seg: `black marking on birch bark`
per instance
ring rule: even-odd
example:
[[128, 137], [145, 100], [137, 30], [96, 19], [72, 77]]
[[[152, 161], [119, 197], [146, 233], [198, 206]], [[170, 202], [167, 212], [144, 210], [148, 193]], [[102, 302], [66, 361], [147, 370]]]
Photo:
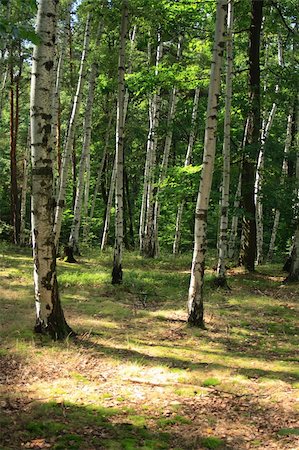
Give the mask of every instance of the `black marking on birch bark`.
[[32, 171], [32, 175], [37, 176], [52, 176], [52, 168], [50, 167], [41, 167], [37, 168], [33, 168]]
[[199, 213], [195, 213], [195, 218], [203, 221], [206, 221], [207, 217], [207, 211], [206, 211]]
[[53, 61], [47, 61], [44, 65], [46, 70], [49, 71], [52, 69], [54, 64]]

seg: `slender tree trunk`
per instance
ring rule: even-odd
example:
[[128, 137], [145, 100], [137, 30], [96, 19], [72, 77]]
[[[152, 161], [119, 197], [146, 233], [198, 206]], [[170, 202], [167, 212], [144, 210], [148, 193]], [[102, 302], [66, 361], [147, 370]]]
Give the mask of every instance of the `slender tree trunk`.
[[[92, 221], [94, 213], [96, 201], [99, 190], [99, 189], [101, 182], [103, 171], [107, 157], [107, 153], [109, 142], [110, 135], [111, 131], [112, 118], [113, 110], [111, 109], [110, 111], [107, 128], [106, 132], [105, 141], [102, 158], [100, 166], [98, 172], [97, 180], [95, 185], [93, 197], [90, 210], [89, 217], [89, 223]], [[82, 233], [87, 236], [88, 234], [89, 225], [87, 225], [86, 231]]]
[[206, 245], [207, 216], [211, 188], [214, 164], [216, 145], [217, 113], [218, 101], [220, 91], [221, 73], [222, 57], [225, 44], [225, 22], [227, 6], [227, 0], [217, 0], [215, 33], [211, 69], [206, 122], [204, 146], [203, 165], [196, 207], [195, 218], [194, 241], [194, 247], [188, 301], [188, 321], [190, 325], [202, 327], [204, 326], [203, 288]]
[[[113, 170], [112, 170], [110, 187], [108, 197], [106, 208], [105, 220], [102, 237], [101, 246], [101, 251], [103, 251], [107, 243], [109, 229], [110, 225], [111, 211], [114, 193], [115, 188], [116, 174], [116, 162], [114, 162]], [[127, 115], [129, 100], [129, 92], [127, 88], [125, 90], [123, 112], [123, 129], [125, 125]], [[130, 42], [131, 52], [133, 51], [136, 33], [136, 26], [134, 26], [130, 39]], [[132, 59], [130, 56], [128, 68], [127, 72], [130, 74], [132, 71]], [[100, 178], [98, 178], [98, 186], [100, 183]], [[111, 126], [111, 120], [109, 126]], [[107, 140], [109, 137], [107, 134]], [[103, 164], [105, 162], [103, 159]], [[107, 143], [108, 146], [108, 140]]]
[[[263, 234], [264, 236], [263, 227], [263, 199], [262, 190], [263, 180], [264, 162], [265, 144], [268, 138], [270, 130], [272, 126], [276, 111], [277, 107], [276, 102], [273, 102], [272, 107], [269, 113], [267, 121], [265, 118], [263, 121], [261, 136], [261, 144], [259, 152], [256, 172], [255, 185], [255, 194], [256, 216], [257, 242], [257, 251], [256, 264], [262, 264], [264, 259], [263, 250]], [[278, 39], [278, 61], [280, 68], [283, 65], [282, 60], [282, 47], [281, 42], [279, 37]], [[278, 93], [279, 91], [279, 87], [277, 84], [275, 92]]]
[[20, 216], [18, 192], [17, 173], [17, 141], [19, 125], [19, 87], [22, 71], [22, 60], [21, 51], [19, 48], [19, 55], [20, 61], [18, 74], [14, 76], [13, 50], [11, 50], [10, 75], [10, 163], [11, 185], [10, 189], [11, 209], [11, 222], [13, 229], [13, 240], [15, 244], [19, 244], [20, 238]]
[[114, 257], [112, 275], [112, 284], [118, 284], [122, 283], [122, 265], [123, 243], [123, 209], [124, 187], [123, 183], [124, 161], [123, 143], [124, 125], [124, 111], [125, 89], [125, 82], [124, 78], [125, 74], [125, 49], [128, 18], [128, 5], [127, 0], [123, 0], [122, 5], [122, 13], [120, 35], [119, 54], [118, 77], [117, 115], [116, 124], [116, 154], [115, 158], [116, 164], [116, 178], [115, 201], [115, 207], [116, 211], [115, 216], [115, 236]]
[[[89, 181], [90, 175], [90, 146], [92, 126], [92, 113], [96, 80], [99, 68], [98, 63], [95, 61], [92, 65], [89, 80], [88, 94], [84, 119], [83, 130], [83, 144], [80, 163], [74, 210], [74, 215], [69, 240], [69, 246], [72, 251], [79, 254], [79, 236], [82, 208], [82, 203], [84, 192], [84, 173], [85, 175], [85, 189], [87, 192], [84, 204], [88, 204]], [[102, 22], [98, 29], [96, 42], [98, 46], [102, 32]]]
[[[287, 174], [287, 161], [291, 144], [292, 138], [293, 113], [293, 108], [292, 107], [288, 116], [286, 136], [283, 161], [282, 168], [281, 183], [282, 185]], [[277, 208], [274, 215], [274, 220], [268, 252], [267, 259], [270, 263], [272, 261], [274, 252], [277, 233], [279, 224], [280, 216], [280, 210]]]
[[102, 237], [101, 244], [101, 251], [103, 251], [107, 245], [108, 233], [110, 225], [111, 214], [111, 210], [113, 201], [115, 187], [116, 177], [116, 158], [114, 158], [113, 169], [112, 169], [110, 185], [107, 203], [106, 210], [105, 220]]
[[27, 197], [28, 179], [28, 168], [30, 153], [30, 126], [28, 130], [28, 135], [27, 144], [24, 155], [23, 166], [23, 178], [21, 195], [20, 216], [20, 244], [25, 246], [26, 238], [25, 230], [26, 226], [26, 201]]
[[[147, 142], [146, 160], [145, 164], [144, 181], [139, 231], [140, 247], [141, 254], [145, 256], [154, 256], [154, 249], [149, 245], [153, 242], [154, 230], [154, 173], [156, 161], [156, 155], [157, 141], [158, 137], [157, 132], [159, 124], [160, 108], [160, 87], [158, 86], [155, 94], [149, 100], [149, 130]], [[158, 42], [156, 54], [156, 61], [155, 76], [158, 77], [159, 65], [162, 57], [163, 45], [160, 30], [158, 33]]]
[[230, 180], [230, 152], [231, 130], [231, 115], [232, 93], [233, 67], [233, 39], [232, 35], [233, 27], [233, 0], [229, 0], [228, 3], [227, 30], [227, 41], [226, 46], [227, 58], [226, 85], [225, 108], [224, 131], [223, 154], [222, 194], [221, 199], [221, 213], [219, 239], [218, 257], [217, 274], [217, 283], [221, 286], [226, 286], [226, 269], [225, 264], [228, 252], [228, 241], [227, 237], [228, 221], [229, 196]]
[[241, 190], [242, 176], [242, 167], [241, 165], [239, 176], [238, 183], [234, 199], [234, 205], [233, 203], [234, 212], [232, 217], [232, 221], [231, 225], [229, 242], [228, 249], [228, 256], [230, 259], [237, 258], [236, 249], [236, 243], [238, 234], [238, 230], [239, 216], [238, 211], [240, 207]]
[[54, 140], [52, 131], [53, 109], [53, 94], [54, 82], [53, 75], [55, 48], [56, 10], [57, 0], [40, 0], [38, 5], [37, 22], [37, 33], [41, 40], [39, 44], [34, 46], [32, 68], [30, 109], [31, 123], [32, 193], [32, 232], [34, 267], [34, 277], [36, 312], [36, 320], [35, 331], [49, 333], [53, 339], [63, 339], [72, 332], [65, 320], [59, 297], [56, 270], [56, 252], [53, 231], [53, 214], [54, 210], [53, 187], [53, 144]]
[[[194, 97], [192, 114], [191, 119], [191, 126], [186, 156], [184, 166], [185, 167], [190, 166], [191, 162], [192, 155], [195, 138], [196, 123], [198, 110], [199, 99], [200, 89], [196, 88]], [[181, 226], [185, 200], [182, 200], [179, 205], [177, 213], [176, 222], [175, 234], [173, 246], [173, 254], [178, 256], [181, 237]]]
[[256, 251], [256, 214], [254, 198], [255, 170], [255, 162], [257, 159], [260, 137], [261, 120], [260, 115], [260, 40], [263, 11], [263, 0], [260, 1], [252, 0], [251, 23], [249, 41], [249, 104], [248, 127], [247, 138], [243, 156], [242, 185], [242, 206], [244, 211], [243, 222], [243, 245], [241, 257], [245, 268], [249, 271], [254, 271], [255, 267]]
[[55, 242], [56, 248], [58, 244], [60, 235], [62, 220], [62, 215], [65, 204], [66, 189], [67, 185], [69, 164], [70, 163], [73, 146], [77, 119], [81, 102], [83, 86], [85, 78], [85, 65], [89, 44], [90, 22], [90, 15], [88, 15], [86, 25], [83, 48], [76, 92], [73, 102], [71, 115], [66, 136], [62, 161], [60, 180], [60, 184], [55, 215], [54, 228]]

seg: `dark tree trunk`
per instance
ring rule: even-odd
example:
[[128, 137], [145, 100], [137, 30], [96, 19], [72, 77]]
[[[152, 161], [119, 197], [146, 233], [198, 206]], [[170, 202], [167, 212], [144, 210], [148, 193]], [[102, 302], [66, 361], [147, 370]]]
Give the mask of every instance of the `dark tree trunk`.
[[19, 121], [19, 81], [21, 74], [21, 64], [20, 66], [19, 73], [15, 80], [14, 75], [14, 71], [13, 56], [11, 51], [10, 74], [10, 163], [11, 185], [10, 189], [11, 209], [11, 224], [13, 228], [13, 240], [15, 244], [19, 244], [20, 234], [20, 223], [19, 200], [18, 196], [17, 173], [17, 159], [16, 155], [17, 143], [17, 137]]
[[247, 270], [254, 271], [255, 267], [256, 247], [256, 224], [254, 194], [254, 188], [256, 164], [259, 147], [261, 123], [260, 110], [260, 40], [263, 10], [263, 0], [252, 0], [251, 21], [249, 40], [249, 104], [248, 129], [243, 156], [242, 185], [242, 191], [241, 196], [244, 213], [243, 222], [243, 247], [241, 252], [243, 264]]

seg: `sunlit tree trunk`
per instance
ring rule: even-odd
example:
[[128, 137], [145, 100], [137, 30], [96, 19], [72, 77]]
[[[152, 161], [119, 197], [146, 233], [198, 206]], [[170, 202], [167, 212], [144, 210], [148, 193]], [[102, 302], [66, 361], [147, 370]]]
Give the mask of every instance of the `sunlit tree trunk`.
[[62, 215], [65, 204], [66, 188], [67, 187], [68, 173], [74, 142], [75, 130], [81, 102], [83, 86], [85, 78], [85, 65], [89, 44], [90, 22], [90, 17], [88, 14], [86, 24], [83, 48], [76, 92], [73, 102], [71, 115], [66, 136], [62, 161], [59, 190], [55, 215], [54, 228], [55, 242], [56, 248], [58, 244], [60, 235], [62, 220]]
[[[196, 88], [194, 97], [192, 114], [191, 119], [191, 125], [189, 138], [187, 150], [185, 160], [184, 166], [186, 167], [190, 165], [192, 156], [193, 149], [195, 138], [196, 124], [198, 109], [200, 89]], [[181, 237], [181, 226], [185, 200], [182, 200], [179, 204], [177, 213], [176, 222], [175, 234], [173, 246], [173, 254], [176, 255], [179, 253], [179, 249]]]
[[[158, 137], [157, 132], [159, 124], [160, 110], [160, 86], [157, 86], [155, 94], [149, 98], [149, 129], [147, 141], [146, 159], [145, 163], [142, 202], [140, 214], [139, 231], [139, 241], [141, 254], [145, 256], [154, 256], [154, 251], [150, 245], [153, 241], [154, 231], [154, 172], [156, 161], [156, 150]], [[157, 78], [159, 70], [159, 66], [163, 52], [163, 44], [160, 31], [158, 31], [157, 38], [158, 43], [156, 52], [155, 75]], [[150, 62], [151, 49], [149, 45], [148, 51], [149, 55], [148, 57]]]
[[[255, 184], [255, 194], [256, 216], [257, 242], [257, 249], [256, 264], [262, 264], [264, 259], [263, 250], [264, 233], [263, 230], [263, 199], [262, 190], [263, 180], [264, 162], [265, 144], [268, 138], [270, 130], [272, 126], [274, 119], [277, 107], [276, 102], [273, 102], [272, 107], [268, 116], [267, 121], [265, 118], [263, 121], [261, 136], [261, 143], [258, 157], [256, 173]], [[282, 45], [279, 37], [278, 39], [278, 62], [280, 67], [282, 67]], [[279, 87], [277, 84], [275, 93], [278, 93]]]
[[188, 320], [189, 324], [200, 327], [204, 326], [203, 288], [204, 276], [204, 269], [206, 246], [207, 216], [214, 165], [216, 145], [217, 113], [218, 102], [220, 91], [222, 58], [225, 45], [225, 22], [227, 7], [227, 0], [217, 0], [215, 32], [211, 69], [205, 132], [204, 147], [203, 164], [195, 214], [194, 247], [188, 301]]
[[227, 28], [227, 37], [226, 50], [227, 54], [226, 83], [225, 109], [224, 130], [223, 155], [223, 172], [222, 177], [221, 210], [218, 251], [217, 279], [218, 285], [226, 285], [226, 271], [225, 264], [228, 252], [228, 237], [227, 239], [228, 221], [229, 195], [230, 181], [230, 152], [231, 130], [231, 115], [232, 93], [233, 67], [233, 39], [232, 35], [233, 27], [233, 0], [229, 0], [228, 3]]
[[[86, 104], [83, 128], [83, 143], [78, 178], [74, 210], [74, 215], [69, 240], [69, 246], [72, 252], [79, 253], [79, 235], [82, 211], [82, 203], [84, 192], [86, 192], [84, 205], [88, 205], [90, 172], [90, 146], [92, 126], [92, 114], [96, 81], [99, 68], [98, 63], [94, 61], [91, 68], [90, 74], [87, 100]], [[98, 46], [102, 31], [102, 23], [99, 27], [96, 41]], [[85, 175], [85, 186], [84, 183], [84, 173]]]
[[[286, 136], [284, 152], [284, 157], [282, 167], [281, 185], [282, 185], [287, 174], [287, 161], [290, 148], [292, 139], [293, 112], [292, 107], [288, 116]], [[270, 263], [272, 261], [274, 252], [277, 233], [279, 224], [280, 216], [280, 208], [276, 208], [274, 215], [274, 220], [268, 252], [267, 259]]]
[[[159, 224], [160, 208], [160, 204], [159, 197], [160, 187], [166, 177], [171, 146], [172, 142], [173, 130], [173, 123], [175, 115], [176, 110], [177, 96], [177, 88], [173, 87], [171, 91], [169, 102], [168, 114], [166, 128], [167, 129], [166, 134], [162, 162], [158, 181], [158, 185], [155, 197], [154, 209], [153, 226], [153, 233], [150, 235], [152, 240], [148, 247], [152, 250], [152, 255], [148, 254], [148, 256], [158, 256], [159, 252], [158, 228]], [[179, 61], [181, 57], [182, 51], [182, 41], [184, 37], [180, 36], [177, 48], [177, 61]]]
[[[115, 189], [116, 175], [116, 162], [114, 161], [113, 169], [111, 176], [110, 187], [108, 197], [105, 217], [105, 221], [103, 231], [101, 243], [101, 251], [103, 251], [106, 246], [107, 242], [110, 224], [112, 203], [113, 203], [113, 198]], [[129, 90], [126, 88], [125, 90], [123, 112], [123, 129], [125, 125], [127, 115], [129, 100]], [[136, 26], [134, 26], [130, 38], [130, 42], [131, 52], [133, 51], [136, 33]], [[130, 56], [127, 72], [129, 75], [132, 71], [132, 59]], [[98, 188], [100, 183], [100, 178], [97, 179]], [[107, 135], [107, 146], [108, 142], [109, 135]], [[111, 127], [111, 120], [109, 125]], [[103, 162], [104, 165], [104, 159]]]
[[260, 40], [263, 11], [263, 0], [259, 1], [252, 0], [251, 19], [249, 38], [249, 103], [248, 126], [247, 137], [243, 155], [242, 180], [241, 191], [243, 213], [243, 246], [241, 252], [241, 260], [245, 267], [249, 271], [254, 271], [255, 267], [256, 251], [256, 214], [254, 196], [256, 163], [260, 141], [261, 118], [260, 117]]
[[53, 99], [54, 79], [53, 74], [55, 47], [56, 11], [57, 0], [40, 0], [38, 7], [36, 31], [40, 38], [40, 43], [34, 46], [32, 65], [30, 109], [31, 125], [32, 189], [32, 235], [34, 266], [34, 278], [36, 313], [36, 320], [35, 331], [49, 333], [53, 339], [63, 339], [72, 332], [65, 320], [59, 297], [56, 273], [56, 252], [53, 231], [53, 213], [54, 209], [53, 186], [53, 135], [52, 131], [53, 109]]
[[124, 122], [125, 78], [125, 50], [127, 29], [128, 17], [128, 7], [127, 0], [123, 0], [122, 5], [122, 13], [120, 35], [118, 74], [118, 85], [117, 108], [116, 131], [116, 153], [115, 157], [116, 171], [115, 206], [115, 238], [114, 255], [112, 275], [112, 284], [120, 284], [122, 281], [122, 265], [123, 243], [123, 210], [124, 188], [123, 181], [124, 163], [123, 144]]

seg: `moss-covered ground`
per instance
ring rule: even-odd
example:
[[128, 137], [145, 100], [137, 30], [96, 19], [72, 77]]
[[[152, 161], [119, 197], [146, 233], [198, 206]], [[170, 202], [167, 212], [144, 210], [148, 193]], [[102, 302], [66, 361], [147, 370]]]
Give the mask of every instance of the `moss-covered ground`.
[[61, 449], [69, 450], [118, 449], [123, 450], [188, 449], [299, 449], [298, 402], [296, 410], [296, 394], [299, 388], [298, 369], [298, 310], [299, 284], [284, 285], [280, 264], [259, 266], [255, 274], [246, 274], [241, 269], [229, 270], [228, 283], [231, 289], [226, 291], [214, 287], [212, 266], [216, 262], [209, 258], [205, 289], [205, 308], [206, 330], [191, 328], [186, 323], [186, 303], [191, 255], [175, 258], [167, 256], [154, 260], [146, 260], [133, 253], [126, 253], [124, 261], [124, 283], [120, 286], [112, 286], [110, 282], [112, 255], [109, 251], [103, 254], [97, 249], [86, 249], [78, 264], [69, 265], [58, 260], [58, 269], [61, 298], [68, 323], [78, 334], [76, 339], [58, 343], [33, 333], [34, 315], [31, 254], [29, 249], [16, 249], [0, 245], [0, 379], [1, 385], [0, 416], [0, 449]]

